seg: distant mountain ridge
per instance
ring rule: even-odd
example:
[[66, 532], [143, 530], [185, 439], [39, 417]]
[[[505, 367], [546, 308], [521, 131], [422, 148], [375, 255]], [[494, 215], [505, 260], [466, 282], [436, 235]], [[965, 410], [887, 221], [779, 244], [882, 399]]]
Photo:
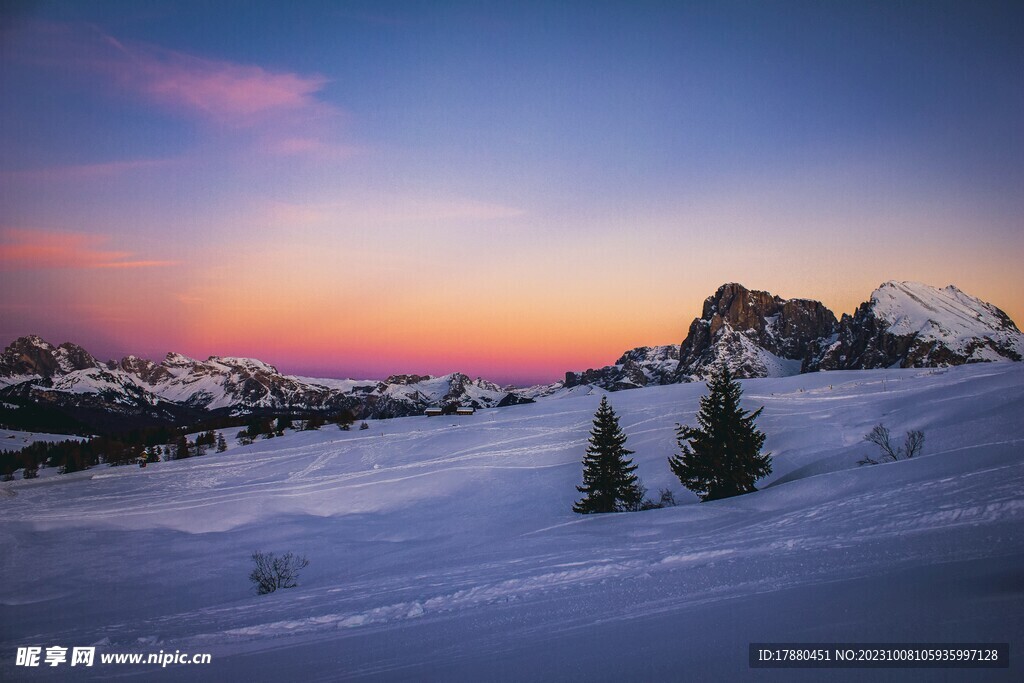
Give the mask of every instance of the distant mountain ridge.
[[462, 404], [479, 408], [500, 407], [594, 389], [612, 391], [701, 380], [724, 364], [739, 378], [776, 377], [823, 370], [923, 367], [997, 361], [1020, 361], [1024, 356], [1024, 337], [1011, 319], [1001, 310], [952, 286], [940, 289], [917, 283], [889, 281], [877, 288], [852, 316], [844, 314], [840, 320], [820, 302], [808, 299], [785, 299], [735, 283], [724, 284], [704, 302], [701, 316], [694, 319], [682, 344], [638, 347], [625, 352], [613, 365], [566, 374], [563, 381], [518, 390], [455, 372], [439, 377], [424, 375], [396, 375], [383, 380], [322, 379], [285, 375], [273, 366], [257, 359], [211, 356], [205, 362], [169, 352], [161, 363], [132, 356], [103, 363], [73, 342], [54, 346], [35, 334], [17, 339], [0, 354], [0, 397], [71, 411], [163, 422], [196, 420], [207, 414], [245, 414], [255, 412], [349, 413], [358, 419], [420, 415], [427, 406]]
[[171, 352], [159, 363], [129, 355], [119, 361], [101, 362], [79, 346], [67, 342], [56, 347], [35, 334], [14, 341], [0, 356], [0, 397], [18, 398], [67, 410], [102, 411], [126, 415], [131, 414], [154, 421], [182, 421], [205, 413], [296, 412], [323, 413], [348, 412], [357, 419], [392, 417], [421, 414], [427, 406], [451, 404], [470, 405], [479, 408], [513, 404], [529, 400], [488, 381], [458, 373], [438, 377], [414, 375], [393, 376], [383, 381], [318, 379], [284, 375], [273, 366], [256, 359], [211, 356], [204, 362]]
[[[680, 346], [641, 347], [626, 352], [613, 366], [568, 373], [559, 385], [566, 388], [589, 384], [611, 391], [650, 385], [702, 380], [723, 364], [739, 378], [777, 377], [821, 370], [920, 367], [996, 361], [1019, 361], [1024, 359], [1024, 336], [1005, 312], [952, 286], [941, 289], [918, 283], [890, 281], [879, 286], [853, 316], [845, 314], [840, 320], [820, 301], [798, 298], [785, 300], [766, 291], [751, 290], [738, 283], [726, 283], [704, 302], [701, 316], [693, 320]], [[554, 393], [559, 386], [551, 385], [545, 392]]]
[[679, 354], [679, 347], [674, 345], [651, 346], [637, 347], [626, 352], [611, 366], [579, 372], [567, 372], [562, 385], [567, 388], [583, 385], [598, 386], [610, 391], [615, 391], [651, 385], [660, 385], [676, 383]]

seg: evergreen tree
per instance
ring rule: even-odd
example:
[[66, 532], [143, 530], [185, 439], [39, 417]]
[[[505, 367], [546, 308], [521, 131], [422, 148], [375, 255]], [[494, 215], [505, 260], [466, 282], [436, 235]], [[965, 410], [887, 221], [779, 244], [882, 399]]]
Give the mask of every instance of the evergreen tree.
[[178, 439], [176, 444], [175, 457], [176, 460], [184, 459], [190, 457], [191, 453], [190, 454], [189, 444], [185, 436], [181, 435]]
[[607, 397], [602, 397], [601, 403], [595, 415], [588, 448], [583, 461], [583, 486], [577, 486], [577, 490], [585, 497], [574, 504], [573, 511], [581, 514], [613, 512], [637, 508], [643, 496], [643, 491], [634, 473], [637, 467], [626, 457], [634, 453], [624, 447], [627, 438], [620, 428], [616, 414], [607, 401]]
[[321, 415], [314, 415], [307, 419], [303, 428], [305, 430], [318, 430], [326, 424], [325, 418]]
[[226, 440], [222, 433], [218, 432], [216, 439], [216, 452], [222, 452], [226, 451], [227, 447]]
[[740, 408], [742, 389], [724, 364], [709, 380], [707, 386], [709, 393], [701, 398], [696, 428], [677, 425], [677, 440], [681, 453], [669, 458], [670, 467], [684, 486], [698, 494], [704, 502], [755, 491], [754, 481], [771, 473], [771, 453], [759, 453], [766, 436], [755, 427], [755, 421], [764, 407], [751, 413]]
[[197, 435], [195, 443], [197, 447], [200, 446], [214, 446], [216, 441], [216, 435], [214, 430], [208, 430]]

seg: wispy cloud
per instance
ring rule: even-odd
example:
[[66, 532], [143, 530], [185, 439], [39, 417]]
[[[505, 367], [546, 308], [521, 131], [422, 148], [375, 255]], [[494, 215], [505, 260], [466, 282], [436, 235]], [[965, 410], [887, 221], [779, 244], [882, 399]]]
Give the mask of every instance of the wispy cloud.
[[93, 25], [87, 30], [74, 26], [57, 26], [50, 29], [63, 32], [66, 37], [60, 50], [77, 52], [77, 66], [109, 77], [122, 86], [159, 105], [226, 125], [254, 125], [265, 117], [283, 114], [316, 117], [330, 113], [331, 108], [318, 100], [316, 95], [328, 81], [322, 76], [270, 70], [258, 66], [196, 56], [150, 44], [122, 42]]
[[20, 40], [12, 51], [16, 59], [52, 67], [148, 103], [167, 111], [221, 128], [256, 130], [256, 139], [265, 151], [284, 154], [336, 152], [339, 147], [330, 140], [331, 127], [344, 120], [344, 112], [320, 98], [328, 79], [321, 75], [271, 69], [262, 66], [194, 55], [148, 43], [121, 41], [95, 25], [33, 22], [20, 27]]
[[110, 237], [73, 232], [16, 228], [2, 228], [0, 232], [0, 269], [8, 270], [59, 269], [113, 269], [144, 268], [174, 265], [173, 261], [139, 259], [132, 252], [107, 249], [103, 247]]

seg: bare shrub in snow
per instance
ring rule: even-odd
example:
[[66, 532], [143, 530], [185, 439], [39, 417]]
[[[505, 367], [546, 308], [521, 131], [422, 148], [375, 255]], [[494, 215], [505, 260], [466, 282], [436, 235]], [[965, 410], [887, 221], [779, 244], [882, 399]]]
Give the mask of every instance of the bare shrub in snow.
[[923, 431], [917, 430], [907, 432], [904, 448], [904, 454], [906, 458], [912, 458], [921, 453], [923, 449], [924, 435]]
[[678, 505], [673, 492], [670, 489], [666, 488], [660, 490], [659, 507], [672, 507]]
[[256, 585], [257, 593], [262, 595], [281, 589], [298, 586], [297, 581], [299, 571], [307, 567], [309, 563], [308, 558], [289, 552], [279, 557], [272, 553], [264, 553], [256, 551], [252, 553], [251, 557], [255, 566], [249, 576], [249, 580]]
[[874, 465], [883, 462], [893, 462], [903, 459], [909, 459], [921, 454], [925, 437], [922, 430], [912, 430], [907, 432], [903, 446], [897, 447], [892, 444], [889, 430], [883, 424], [879, 424], [863, 437], [864, 440], [878, 447], [882, 455], [877, 459], [868, 455], [858, 462], [859, 465]]

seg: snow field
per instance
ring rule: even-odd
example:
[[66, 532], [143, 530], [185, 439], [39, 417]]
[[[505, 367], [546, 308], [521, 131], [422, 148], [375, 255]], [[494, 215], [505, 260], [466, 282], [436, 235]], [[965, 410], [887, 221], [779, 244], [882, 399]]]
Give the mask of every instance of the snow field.
[[[759, 421], [776, 468], [756, 494], [701, 505], [679, 487], [665, 461], [676, 449], [674, 424], [693, 420], [704, 384], [652, 387], [609, 395], [650, 495], [671, 487], [680, 506], [638, 513], [582, 517], [572, 513], [585, 443], [602, 391], [460, 416], [369, 421], [369, 430], [298, 432], [198, 458], [136, 467], [96, 469], [47, 481], [8, 482], [1, 500], [0, 673], [17, 680], [11, 659], [18, 644], [94, 645], [112, 650], [213, 652], [211, 667], [133, 673], [206, 680], [286, 678], [392, 680], [651, 680], [699, 675], [702, 680], [820, 680], [821, 672], [750, 671], [745, 648], [750, 641], [1007, 641], [1019, 653], [1024, 631], [1024, 525], [1024, 365], [1007, 363], [934, 370], [847, 371], [744, 381], [746, 408], [766, 407]], [[304, 553], [311, 560], [296, 589], [256, 597], [246, 579], [252, 550]], [[925, 457], [866, 468], [855, 464], [871, 447], [860, 438], [881, 421], [899, 438], [909, 428], [926, 431]], [[1012, 680], [1013, 671], [828, 671], [841, 680]]]

